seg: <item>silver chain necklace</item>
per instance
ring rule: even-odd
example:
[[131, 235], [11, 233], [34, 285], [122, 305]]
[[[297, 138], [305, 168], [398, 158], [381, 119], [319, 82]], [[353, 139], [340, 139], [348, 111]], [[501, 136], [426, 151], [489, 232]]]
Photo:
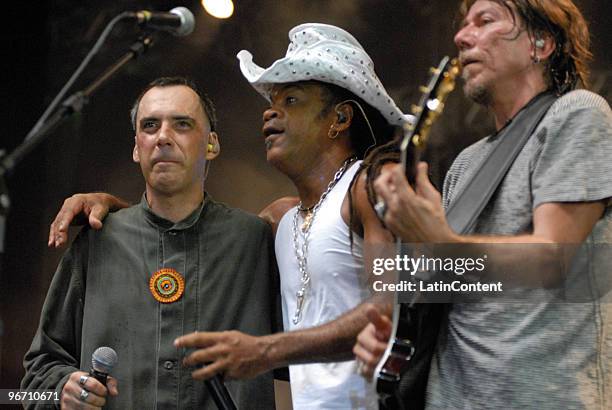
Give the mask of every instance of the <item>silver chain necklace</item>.
[[[300, 322], [307, 289], [309, 285], [311, 277], [307, 267], [308, 241], [314, 219], [319, 209], [328, 195], [332, 190], [348, 168], [357, 158], [353, 156], [345, 160], [332, 179], [316, 204], [310, 208], [305, 208], [300, 200], [293, 218], [293, 241], [294, 251], [298, 264], [301, 284], [300, 288], [296, 293], [296, 310], [292, 320], [295, 325]], [[298, 219], [300, 211], [306, 211], [308, 212], [304, 219], [304, 222], [301, 228], [303, 235], [302, 247], [299, 246], [298, 235]]]

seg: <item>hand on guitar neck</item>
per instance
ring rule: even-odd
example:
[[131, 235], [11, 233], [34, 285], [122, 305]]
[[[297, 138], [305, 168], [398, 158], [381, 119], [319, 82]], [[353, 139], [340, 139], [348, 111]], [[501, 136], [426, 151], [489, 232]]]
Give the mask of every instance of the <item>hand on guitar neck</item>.
[[[451, 243], [459, 241], [459, 237], [448, 225], [442, 204], [441, 195], [432, 184], [428, 176], [428, 165], [422, 161], [417, 168], [415, 187], [411, 187], [406, 178], [402, 165], [396, 165], [384, 168], [374, 184], [375, 193], [386, 203], [387, 210], [384, 216], [384, 222], [387, 228], [391, 231], [405, 243]], [[410, 218], [404, 217], [408, 213]]]

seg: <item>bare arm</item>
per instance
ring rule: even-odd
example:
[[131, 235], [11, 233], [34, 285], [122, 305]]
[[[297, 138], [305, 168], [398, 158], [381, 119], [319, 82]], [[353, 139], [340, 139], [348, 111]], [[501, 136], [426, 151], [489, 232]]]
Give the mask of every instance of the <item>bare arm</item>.
[[[195, 347], [200, 349], [185, 358], [184, 363], [189, 366], [205, 363], [212, 363], [193, 372], [194, 379], [206, 379], [217, 373], [222, 373], [231, 378], [249, 378], [272, 369], [292, 364], [348, 360], [352, 358], [352, 349], [357, 335], [368, 322], [366, 315], [368, 304], [361, 304], [338, 318], [325, 324], [304, 330], [280, 333], [258, 337], [250, 336], [237, 331], [221, 332], [197, 332], [178, 338], [174, 345], [178, 347]], [[376, 217], [368, 201], [364, 185], [365, 181], [362, 177], [353, 189], [353, 199], [356, 210], [358, 222], [363, 227], [364, 243], [367, 245], [392, 241], [392, 235], [384, 229]], [[370, 262], [366, 259], [365, 266], [369, 268]]]
[[102, 226], [102, 221], [110, 211], [113, 211], [130, 206], [127, 202], [121, 199], [106, 193], [88, 193], [86, 194], [76, 194], [66, 199], [51, 225], [49, 232], [48, 246], [57, 248], [63, 246], [68, 241], [68, 227], [73, 223], [85, 223], [85, 217], [92, 229], [100, 229]]
[[285, 332], [256, 337], [237, 331], [215, 332], [196, 332], [178, 338], [174, 343], [177, 348], [194, 347], [199, 349], [185, 358], [183, 362], [185, 366], [194, 366], [204, 363], [210, 364], [193, 372], [193, 377], [197, 379], [207, 379], [218, 373], [230, 378], [251, 378], [269, 370], [295, 364], [348, 360], [352, 358], [351, 351], [358, 333], [367, 323], [365, 304], [362, 304], [335, 320], [323, 325], [299, 331]]

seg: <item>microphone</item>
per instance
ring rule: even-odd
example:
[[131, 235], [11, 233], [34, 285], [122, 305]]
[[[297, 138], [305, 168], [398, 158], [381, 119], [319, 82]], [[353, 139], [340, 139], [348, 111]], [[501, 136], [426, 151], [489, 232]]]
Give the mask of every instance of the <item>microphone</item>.
[[[204, 380], [204, 383], [210, 395], [215, 403], [218, 410], [237, 410], [237, 406], [234, 401], [229, 391], [223, 382], [223, 378], [220, 374], [216, 374], [208, 379]], [[194, 367], [198, 368], [202, 368], [207, 366], [203, 364], [199, 364]]]
[[91, 376], [106, 386], [107, 378], [109, 374], [118, 362], [118, 356], [114, 349], [104, 346], [96, 349], [92, 355], [92, 367], [90, 373]]
[[185, 36], [193, 32], [195, 25], [195, 21], [194, 16], [190, 10], [184, 7], [177, 7], [167, 12], [160, 12], [144, 10], [129, 13], [129, 18], [134, 19], [141, 27], [167, 31], [177, 36]]

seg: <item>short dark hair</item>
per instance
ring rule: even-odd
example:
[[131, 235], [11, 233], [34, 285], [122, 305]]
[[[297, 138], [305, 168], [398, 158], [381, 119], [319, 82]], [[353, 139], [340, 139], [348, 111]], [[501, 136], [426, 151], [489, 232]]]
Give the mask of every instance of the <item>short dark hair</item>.
[[216, 131], [217, 123], [216, 111], [213, 102], [205, 93], [201, 92], [193, 81], [185, 77], [177, 76], [171, 77], [161, 77], [154, 80], [147, 85], [141, 92], [134, 103], [130, 112], [131, 123], [134, 131], [136, 131], [136, 119], [139, 107], [139, 105], [144, 94], [153, 88], [158, 87], [181, 86], [185, 86], [193, 90], [198, 96], [203, 110], [209, 121], [211, 131]]
[[[536, 34], [549, 34], [555, 43], [555, 50], [546, 63], [546, 75], [549, 87], [553, 89], [557, 94], [562, 94], [575, 88], [579, 79], [584, 87], [588, 87], [588, 80], [589, 74], [588, 63], [592, 56], [590, 49], [590, 38], [587, 24], [581, 12], [571, 0], [493, 0], [509, 10], [516, 23], [516, 16], [520, 18], [530, 36], [535, 37]], [[459, 11], [460, 17], [464, 18], [476, 0], [463, 0]]]
[[[359, 159], [363, 159], [370, 148], [385, 144], [393, 138], [393, 127], [388, 122], [381, 112], [350, 91], [334, 84], [319, 82], [315, 82], [322, 86], [323, 94], [324, 107], [322, 111], [322, 115], [328, 114], [338, 104], [350, 100], [347, 103], [353, 106], [353, 118], [349, 129], [351, 145]], [[361, 110], [353, 101], [356, 101], [363, 109], [363, 114]], [[371, 127], [371, 132], [368, 124], [369, 123]]]

